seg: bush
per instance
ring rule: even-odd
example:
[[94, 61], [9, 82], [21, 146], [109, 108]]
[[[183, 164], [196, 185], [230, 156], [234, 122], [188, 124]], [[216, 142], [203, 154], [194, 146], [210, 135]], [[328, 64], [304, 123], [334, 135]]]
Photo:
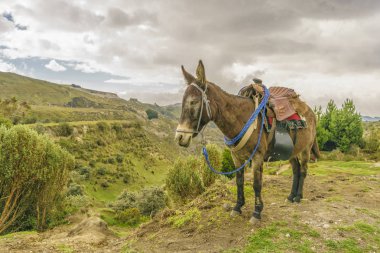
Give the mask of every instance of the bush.
[[83, 175], [83, 179], [88, 180], [90, 177], [90, 169], [86, 167], [82, 167], [79, 169], [79, 173], [82, 177]]
[[110, 130], [110, 127], [108, 123], [104, 122], [98, 122], [97, 125], [98, 130], [102, 131], [100, 132], [105, 132]]
[[167, 200], [165, 192], [160, 188], [156, 187], [152, 188], [149, 188], [145, 189], [138, 195], [137, 200], [137, 206], [142, 214], [147, 216], [156, 214], [158, 211], [166, 206], [166, 200]]
[[154, 110], [150, 109], [147, 109], [146, 112], [147, 116], [149, 120], [153, 119], [158, 118], [158, 112]]
[[60, 123], [57, 128], [56, 130], [56, 134], [59, 136], [67, 137], [71, 135], [72, 135], [73, 131], [73, 127], [69, 125], [69, 124], [65, 122], [66, 123]]
[[0, 197], [0, 222], [0, 234], [13, 229], [14, 221], [20, 222], [18, 229], [24, 229], [22, 220], [36, 219], [36, 228], [39, 230], [46, 228], [46, 223], [51, 211], [61, 200], [61, 194], [67, 183], [68, 179], [69, 171], [74, 168], [74, 161], [73, 157], [45, 136], [38, 135], [36, 132], [25, 126], [16, 126], [9, 129], [0, 126]]
[[365, 142], [365, 150], [369, 153], [376, 153], [379, 149], [380, 143], [379, 139], [374, 132], [371, 132], [370, 136], [368, 138]]
[[137, 194], [126, 191], [123, 192], [114, 203], [111, 204], [110, 207], [117, 212], [122, 212], [132, 208], [137, 208], [142, 215], [148, 216], [156, 214], [158, 211], [166, 206], [167, 197], [163, 189], [156, 187], [151, 188], [146, 188]]
[[141, 219], [141, 215], [139, 209], [137, 208], [129, 208], [123, 211], [117, 212], [116, 216], [116, 220], [123, 224], [130, 225], [128, 226], [133, 226], [139, 223]]
[[68, 188], [66, 195], [69, 196], [74, 196], [83, 195], [84, 190], [82, 186], [76, 183], [71, 183]]
[[[233, 171], [235, 168], [235, 166], [232, 158], [231, 151], [227, 148], [226, 147], [223, 151], [222, 156], [222, 172], [226, 172]], [[231, 175], [224, 175], [229, 178], [231, 178], [230, 179], [234, 177], [234, 174], [229, 174]]]
[[[212, 144], [208, 144], [206, 147], [209, 155], [209, 159], [211, 166], [217, 170], [220, 170], [221, 166], [221, 158], [220, 160], [221, 155], [219, 149], [216, 145]], [[204, 187], [208, 187], [214, 183], [216, 178], [218, 177], [218, 174], [217, 174], [210, 170], [210, 169], [206, 163], [206, 161], [205, 160], [202, 167], [201, 165], [201, 176]]]
[[169, 170], [166, 182], [169, 192], [182, 199], [184, 199], [196, 196], [205, 191], [201, 180], [197, 172], [200, 165], [200, 161], [190, 155], [189, 157], [180, 159], [176, 161], [173, 167]]
[[113, 209], [116, 211], [121, 211], [131, 208], [137, 207], [136, 200], [137, 202], [137, 199], [136, 194], [126, 191], [124, 191], [117, 199], [115, 202], [110, 205], [112, 209]]
[[108, 170], [104, 167], [101, 167], [97, 169], [97, 174], [102, 176], [106, 175], [107, 171]]
[[123, 155], [119, 154], [116, 156], [116, 161], [119, 163], [123, 163], [124, 158]]
[[0, 115], [0, 126], [4, 126], [8, 128], [12, 126], [12, 121], [6, 118], [4, 118], [4, 117]]

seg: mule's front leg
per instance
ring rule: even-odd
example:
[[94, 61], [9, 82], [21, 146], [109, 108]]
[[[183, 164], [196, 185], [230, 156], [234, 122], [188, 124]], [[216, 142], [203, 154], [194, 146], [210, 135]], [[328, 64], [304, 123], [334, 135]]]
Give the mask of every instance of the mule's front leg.
[[261, 213], [263, 209], [264, 205], [262, 199], [261, 194], [263, 179], [262, 181], [263, 167], [263, 162], [261, 161], [257, 163], [254, 163], [254, 183], [253, 187], [255, 194], [255, 206], [254, 211], [252, 217], [250, 221], [253, 223], [257, 220], [261, 220]]
[[236, 175], [237, 195], [237, 202], [231, 213], [231, 216], [234, 216], [242, 213], [241, 208], [245, 203], [244, 190], [244, 168], [237, 172]]

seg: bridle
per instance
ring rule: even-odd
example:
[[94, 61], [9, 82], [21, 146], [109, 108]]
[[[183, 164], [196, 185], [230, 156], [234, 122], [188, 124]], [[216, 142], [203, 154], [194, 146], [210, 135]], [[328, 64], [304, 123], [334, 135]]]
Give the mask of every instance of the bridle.
[[196, 130], [190, 130], [192, 131], [187, 130], [179, 129], [176, 130], [177, 133], [186, 133], [197, 134], [201, 133], [203, 135], [202, 133], [204, 129], [204, 127], [203, 126], [201, 130], [200, 128], [201, 120], [202, 120], [202, 116], [204, 108], [205, 106], [207, 115], [211, 121], [212, 119], [212, 114], [210, 105], [210, 101], [209, 101], [206, 93], [207, 91], [208, 86], [206, 82], [205, 87], [205, 89], [203, 90], [197, 85], [193, 83], [192, 83], [188, 85], [191, 85], [195, 87], [195, 88], [201, 92], [202, 101]]

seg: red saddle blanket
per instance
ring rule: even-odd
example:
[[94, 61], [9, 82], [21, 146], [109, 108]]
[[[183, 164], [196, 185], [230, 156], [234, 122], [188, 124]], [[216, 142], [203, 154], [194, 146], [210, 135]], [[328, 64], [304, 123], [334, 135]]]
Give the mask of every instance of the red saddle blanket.
[[[289, 117], [285, 119], [285, 121], [296, 120], [302, 120], [300, 116], [296, 113], [294, 114]], [[271, 126], [273, 122], [273, 118], [269, 117], [268, 118], [268, 122]]]

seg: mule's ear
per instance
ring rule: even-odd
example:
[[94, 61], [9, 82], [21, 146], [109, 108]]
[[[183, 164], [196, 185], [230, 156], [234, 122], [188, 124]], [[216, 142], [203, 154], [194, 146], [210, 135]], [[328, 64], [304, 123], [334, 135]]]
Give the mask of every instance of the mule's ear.
[[184, 76], [185, 80], [186, 81], [188, 85], [195, 81], [195, 77], [186, 71], [183, 65], [181, 65], [182, 72]]
[[202, 60], [199, 60], [199, 62], [196, 72], [197, 79], [202, 86], [204, 86], [206, 83], [206, 79], [205, 70]]

